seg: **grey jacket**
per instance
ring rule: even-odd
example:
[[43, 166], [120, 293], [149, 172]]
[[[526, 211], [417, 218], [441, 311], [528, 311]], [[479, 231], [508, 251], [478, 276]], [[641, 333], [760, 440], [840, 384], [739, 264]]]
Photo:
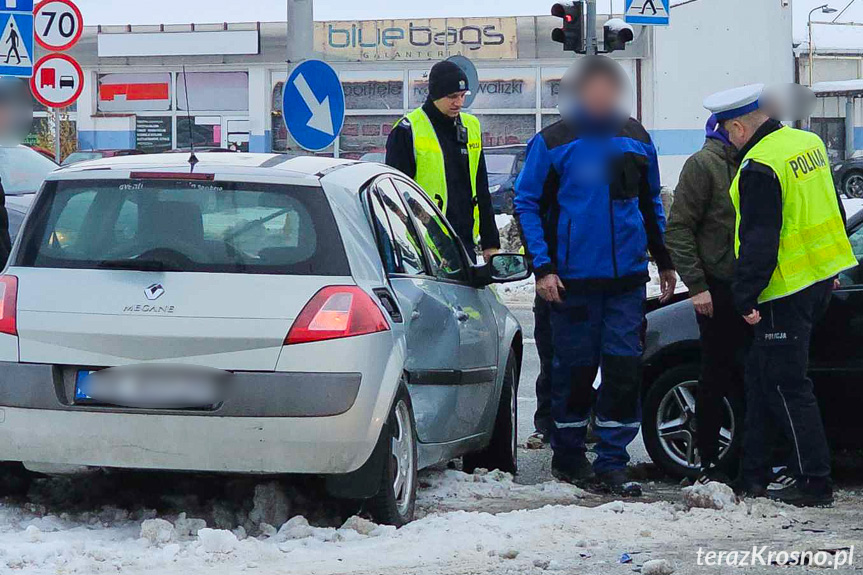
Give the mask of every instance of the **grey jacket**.
[[737, 151], [717, 140], [708, 138], [701, 150], [688, 159], [684, 167], [676, 190], [666, 233], [666, 242], [679, 275], [693, 295], [709, 290], [708, 278], [730, 283], [733, 278], [735, 261], [734, 242], [736, 216], [729, 192], [731, 184], [739, 169], [736, 159]]

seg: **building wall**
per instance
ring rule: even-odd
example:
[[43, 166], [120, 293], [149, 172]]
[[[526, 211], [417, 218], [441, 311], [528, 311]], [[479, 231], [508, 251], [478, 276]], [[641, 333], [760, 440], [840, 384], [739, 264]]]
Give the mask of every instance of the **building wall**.
[[652, 55], [645, 63], [643, 90], [645, 101], [645, 123], [653, 135], [659, 149], [664, 184], [674, 187], [685, 159], [700, 148], [704, 140], [704, 126], [709, 115], [702, 105], [704, 97], [718, 91], [752, 83], [788, 83], [794, 81], [794, 59], [792, 49], [792, 10], [778, 0], [724, 0], [697, 2], [676, 8], [672, 12], [672, 25], [667, 28], [655, 28]]

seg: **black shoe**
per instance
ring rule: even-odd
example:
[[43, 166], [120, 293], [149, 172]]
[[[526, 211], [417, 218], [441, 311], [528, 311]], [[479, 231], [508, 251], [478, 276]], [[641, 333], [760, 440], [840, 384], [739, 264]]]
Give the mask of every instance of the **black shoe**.
[[595, 481], [596, 475], [591, 464], [583, 453], [566, 457], [555, 454], [552, 460], [552, 474], [555, 479], [581, 487], [591, 484]]
[[796, 479], [791, 475], [789, 473], [787, 467], [773, 469], [773, 476], [770, 485], [768, 485], [767, 490], [771, 492], [780, 490], [792, 486], [796, 483]]
[[597, 479], [604, 489], [613, 494], [625, 497], [641, 497], [643, 492], [641, 484], [629, 480], [625, 469], [619, 469], [603, 473], [597, 475]]
[[793, 485], [780, 489], [768, 492], [768, 497], [773, 500], [781, 502], [798, 507], [831, 507], [834, 502], [833, 488], [829, 479], [815, 478], [804, 478], [796, 481]]
[[732, 482], [728, 475], [714, 464], [710, 464], [704, 467], [703, 467], [697, 480], [695, 483], [698, 485], [706, 485], [712, 482], [720, 483], [731, 486]]
[[747, 480], [741, 477], [730, 484], [735, 494], [740, 497], [748, 499], [763, 498], [767, 497], [767, 486]]

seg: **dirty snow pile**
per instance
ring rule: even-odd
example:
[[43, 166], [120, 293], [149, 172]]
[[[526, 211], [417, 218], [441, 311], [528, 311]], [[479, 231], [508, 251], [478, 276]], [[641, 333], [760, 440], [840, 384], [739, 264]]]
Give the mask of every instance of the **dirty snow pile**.
[[[720, 511], [664, 502], [651, 504], [614, 502], [594, 508], [576, 505], [586, 500], [583, 492], [573, 487], [554, 483], [531, 486], [516, 485], [509, 474], [480, 471], [471, 476], [450, 469], [422, 473], [418, 508], [421, 519], [401, 529], [377, 525], [356, 514], [344, 521], [325, 514], [313, 522], [293, 510], [312, 509], [307, 502], [298, 504], [292, 491], [272, 482], [254, 487], [252, 500], [245, 503], [226, 502], [213, 511], [213, 504], [195, 496], [175, 498], [175, 503], [202, 511], [200, 515], [189, 513], [160, 513], [145, 508], [128, 510], [108, 505], [89, 511], [55, 513], [51, 505], [5, 501], [0, 506], [0, 573], [52, 574], [151, 573], [173, 575], [201, 573], [234, 574], [249, 570], [269, 574], [371, 572], [450, 573], [454, 571], [475, 573], [610, 572], [631, 572], [632, 566], [640, 566], [643, 573], [669, 574], [675, 567], [668, 553], [694, 536], [723, 543], [743, 529], [765, 533], [781, 532], [785, 513], [777, 506], [766, 502], [755, 506], [736, 504]], [[515, 506], [546, 501], [559, 503], [532, 510], [512, 510]], [[513, 506], [497, 514], [486, 512], [502, 502]], [[629, 557], [634, 565], [619, 565], [621, 557]]]
[[489, 510], [498, 511], [529, 507], [535, 508], [550, 504], [574, 504], [587, 495], [585, 491], [569, 484], [552, 482], [529, 486], [516, 484], [512, 475], [497, 470], [489, 472], [480, 468], [472, 475], [453, 470], [430, 470], [422, 474], [417, 504], [419, 515], [451, 510]]

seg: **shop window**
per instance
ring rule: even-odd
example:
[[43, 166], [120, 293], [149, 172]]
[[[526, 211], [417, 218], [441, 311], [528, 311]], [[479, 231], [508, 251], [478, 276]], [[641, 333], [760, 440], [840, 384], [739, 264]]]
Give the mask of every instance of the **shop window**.
[[536, 134], [536, 115], [480, 115], [479, 119], [481, 123], [483, 136], [483, 146], [492, 147], [525, 143]]
[[248, 72], [188, 72], [185, 79], [182, 73], [177, 75], [177, 110], [187, 110], [186, 97], [186, 85], [188, 85], [188, 107], [192, 112], [199, 111], [249, 111], [249, 85]]
[[346, 109], [351, 110], [401, 110], [404, 105], [403, 99], [404, 85], [403, 74], [399, 72], [380, 72], [348, 71], [340, 74], [345, 94]]
[[99, 112], [131, 112], [154, 111], [171, 111], [171, 73], [101, 74], [98, 79], [97, 108]]
[[543, 129], [550, 126], [556, 122], [560, 121], [561, 117], [559, 114], [547, 114], [542, 116], [542, 127]]
[[385, 151], [387, 139], [393, 127], [402, 117], [398, 115], [388, 116], [369, 115], [365, 116], [350, 116], [346, 117], [340, 140], [340, 157], [357, 159], [368, 153], [376, 153]]
[[543, 68], [541, 72], [541, 107], [544, 109], [554, 109], [558, 107], [558, 100], [560, 89], [560, 85], [567, 68]]
[[[285, 153], [297, 155], [309, 155], [310, 153], [302, 149], [289, 135], [280, 111], [272, 113], [272, 151], [276, 153]], [[325, 150], [313, 154], [320, 156], [333, 157], [334, 153], [334, 146], [331, 146]]]
[[[172, 132], [173, 121], [171, 116], [136, 116], [136, 148], [146, 153], [161, 153], [172, 149], [173, 145]], [[188, 121], [185, 125], [188, 135]]]
[[183, 149], [187, 149], [191, 147], [192, 139], [196, 148], [216, 148], [221, 147], [222, 139], [222, 128], [221, 117], [215, 117], [199, 116], [191, 118], [191, 124], [189, 118], [184, 116], [177, 117], [177, 138], [178, 148]]

